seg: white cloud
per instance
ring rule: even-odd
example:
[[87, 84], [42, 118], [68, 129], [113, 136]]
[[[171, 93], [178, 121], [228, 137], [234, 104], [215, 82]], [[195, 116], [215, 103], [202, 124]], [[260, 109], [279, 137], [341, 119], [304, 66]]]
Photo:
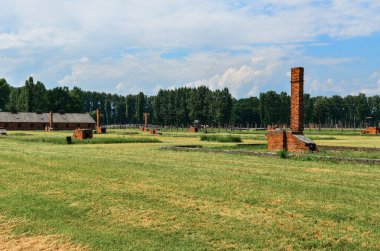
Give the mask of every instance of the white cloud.
[[137, 94], [141, 91], [139, 87], [137, 85], [124, 82], [122, 82], [116, 85], [116, 92], [119, 94]]
[[85, 57], [82, 57], [80, 60], [81, 63], [89, 63], [90, 62], [89, 58]]
[[119, 83], [118, 85], [117, 83], [116, 89], [119, 91], [124, 91], [125, 89], [128, 85], [129, 84], [123, 83]]
[[157, 93], [162, 89], [163, 89], [165, 88], [161, 85], [158, 85], [154, 87], [154, 92]]
[[364, 93], [369, 96], [380, 95], [380, 74], [375, 72], [369, 76], [368, 79], [364, 78], [363, 80], [358, 80], [352, 79], [348, 80], [350, 81], [344, 80], [337, 81], [333, 79], [329, 79], [323, 80], [315, 79], [311, 81], [306, 81], [310, 84], [305, 85], [305, 91], [310, 93], [318, 93], [318, 95], [324, 95], [328, 96], [335, 95], [357, 95], [360, 93]]
[[[362, 0], [355, 1], [343, 0], [320, 1], [304, 0], [259, 0], [255, 1], [173, 0], [142, 1], [136, 0], [111, 0], [107, 1], [93, 0], [90, 5], [87, 0], [2, 0], [0, 22], [0, 75], [9, 76], [15, 83], [26, 77], [28, 72], [35, 72], [36, 76], [52, 85], [77, 85], [88, 90], [113, 91], [121, 89], [124, 93], [134, 89], [126, 83], [132, 83], [143, 92], [154, 94], [158, 85], [165, 88], [187, 84], [194, 86], [204, 84], [212, 88], [228, 87], [235, 96], [246, 96], [267, 89], [267, 84], [281, 81], [292, 66], [306, 63], [312, 66], [334, 66], [352, 62], [357, 58], [314, 57], [306, 56], [300, 43], [309, 41], [312, 46], [327, 45], [318, 41], [317, 37], [323, 35], [340, 39], [374, 34], [380, 31], [380, 1]], [[181, 58], [165, 59], [160, 56], [164, 52], [180, 50], [187, 50], [187, 54]], [[323, 90], [326, 80], [314, 84], [314, 91]], [[326, 79], [332, 76], [325, 76], [317, 79]]]
[[[269, 1], [265, 0], [246, 2], [239, 8], [229, 5], [230, 1], [192, 0], [175, 1], [171, 0], [146, 1], [130, 0], [110, 0], [106, 2], [98, 0], [93, 1], [89, 4], [83, 0], [78, 1], [38, 0], [32, 2], [24, 0], [2, 0], [2, 10], [17, 18], [19, 23], [12, 33], [16, 40], [29, 44], [38, 44], [42, 46], [69, 44], [73, 46], [78, 42], [81, 47], [87, 46], [91, 48], [100, 46], [106, 43], [123, 44], [127, 47], [151, 47], [156, 48], [179, 47], [192, 47], [208, 45], [225, 47], [236, 46], [245, 46], [252, 43], [266, 43], [293, 42], [311, 40], [316, 36], [323, 34], [338, 37], [365, 35], [380, 31], [376, 21], [380, 19], [379, 6], [371, 1], [350, 1], [334, 0], [326, 4], [318, 4], [314, 1]], [[268, 14], [268, 6], [271, 10]]]
[[342, 81], [338, 82], [334, 80], [329, 78], [330, 79], [323, 80], [315, 79], [310, 82], [310, 84], [305, 85], [305, 91], [308, 93], [316, 93], [324, 95], [340, 95], [345, 94], [347, 90], [346, 88], [349, 83]]
[[369, 80], [375, 80], [380, 79], [380, 72], [373, 72], [369, 78]]
[[360, 92], [363, 93], [364, 93], [370, 96], [375, 95], [380, 95], [380, 74], [379, 72], [375, 72], [371, 74], [371, 75], [368, 79], [369, 81], [361, 86]]
[[213, 90], [218, 89], [222, 89], [228, 87], [230, 91], [233, 96], [238, 96], [238, 92], [243, 85], [248, 84], [254, 85], [253, 90], [259, 90], [259, 85], [263, 84], [259, 79], [271, 74], [273, 66], [269, 65], [267, 68], [259, 69], [261, 68], [256, 68], [250, 65], [243, 65], [239, 68], [230, 68], [221, 75], [215, 75], [210, 78], [202, 80], [198, 80], [187, 84], [187, 86], [191, 86], [194, 87], [203, 85], [208, 87]]
[[312, 64], [317, 65], [336, 65], [351, 62], [356, 60], [358, 59], [352, 58], [330, 58], [332, 57], [327, 58], [313, 57], [305, 57], [305, 60]]
[[242, 96], [242, 89], [249, 89], [248, 93], [244, 93], [244, 96], [249, 95], [258, 94], [262, 89], [271, 79], [276, 71], [282, 71], [284, 66], [286, 65], [285, 61], [291, 62], [290, 58], [294, 55], [298, 55], [295, 49], [296, 47], [291, 46], [290, 48], [286, 47], [261, 47], [251, 51], [251, 60], [239, 66], [238, 68], [234, 67], [230, 67], [220, 74], [216, 74], [208, 78], [191, 82], [186, 85], [189, 86], [196, 86], [205, 85], [212, 89], [221, 89], [227, 86], [233, 96]]
[[260, 93], [259, 87], [257, 86], [253, 86], [251, 90], [248, 92], [248, 96], [251, 97], [258, 97]]

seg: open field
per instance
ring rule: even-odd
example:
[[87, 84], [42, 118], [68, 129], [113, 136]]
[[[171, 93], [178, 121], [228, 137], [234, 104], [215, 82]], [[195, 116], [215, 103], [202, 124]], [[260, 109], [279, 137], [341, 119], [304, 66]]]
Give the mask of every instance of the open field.
[[[63, 138], [72, 132], [10, 132], [8, 136], [0, 138], [0, 247], [21, 247], [26, 241], [54, 251], [60, 246], [65, 249], [82, 250], [253, 250], [261, 249], [276, 250], [309, 249], [324, 250], [380, 250], [380, 165], [371, 165], [308, 161], [215, 153], [170, 151], [160, 149], [161, 146], [180, 145], [201, 145], [205, 147], [235, 147], [236, 143], [200, 141], [200, 135], [173, 131], [164, 131], [162, 135], [152, 135], [134, 130], [112, 130], [109, 134], [93, 136], [106, 139], [115, 138], [114, 144], [55, 144], [54, 139]], [[361, 136], [352, 132], [337, 134], [312, 131], [309, 135], [320, 145], [380, 147], [380, 136]], [[266, 143], [263, 132], [234, 134], [242, 139], [244, 144]], [[160, 139], [161, 143], [124, 143], [122, 138], [135, 138], [137, 142], [144, 138]], [[367, 153], [346, 151], [341, 154], [380, 158], [380, 152]], [[41, 138], [52, 138], [53, 143], [34, 140]], [[230, 135], [222, 131], [221, 135]]]

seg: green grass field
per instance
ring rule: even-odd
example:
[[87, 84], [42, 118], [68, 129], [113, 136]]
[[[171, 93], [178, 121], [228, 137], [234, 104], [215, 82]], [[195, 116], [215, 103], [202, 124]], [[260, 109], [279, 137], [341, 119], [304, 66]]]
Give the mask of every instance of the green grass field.
[[[200, 134], [190, 134], [185, 132], [165, 131], [160, 135], [152, 135], [134, 130], [115, 130], [105, 135], [94, 135], [99, 144], [53, 144], [38, 139], [44, 138], [54, 142], [71, 134], [71, 132], [10, 132], [8, 136], [0, 137], [0, 248], [30, 247], [37, 243], [48, 250], [60, 246], [77, 250], [303, 250], [380, 250], [380, 166], [259, 157], [236, 154], [173, 151], [160, 149], [161, 146], [198, 144], [206, 147], [233, 148], [237, 143], [208, 142], [200, 140]], [[317, 144], [326, 145], [380, 147], [380, 136], [364, 136], [340, 133], [335, 134], [313, 131], [311, 135]], [[238, 133], [244, 144], [265, 143], [265, 137], [261, 133]], [[145, 138], [158, 139], [161, 143], [137, 143]], [[372, 158], [380, 158], [379, 152], [367, 154]], [[354, 153], [360, 156], [367, 156], [366, 153]], [[136, 140], [120, 140], [131, 137]], [[224, 136], [231, 133], [221, 132]], [[353, 153], [341, 153], [349, 156]], [[111, 144], [101, 144], [105, 141]]]

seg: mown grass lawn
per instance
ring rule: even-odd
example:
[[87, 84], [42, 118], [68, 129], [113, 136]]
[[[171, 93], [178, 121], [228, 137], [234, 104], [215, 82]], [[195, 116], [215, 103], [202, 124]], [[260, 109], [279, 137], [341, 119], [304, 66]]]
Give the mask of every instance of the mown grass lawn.
[[[145, 136], [159, 138], [163, 143], [99, 144], [65, 145], [7, 139], [0, 138], [0, 215], [9, 221], [19, 222], [12, 228], [15, 236], [58, 235], [89, 249], [100, 250], [256, 250], [302, 249], [373, 250], [380, 249], [380, 166], [369, 165], [277, 159], [239, 155], [227, 155], [218, 153], [184, 152], [161, 150], [159, 146], [174, 144], [200, 144], [217, 145], [222, 143], [201, 142], [198, 137], [174, 137], [165, 133], [161, 136]], [[19, 135], [16, 137], [65, 137], [66, 132], [44, 133], [27, 132], [33, 135]], [[380, 146], [380, 137], [355, 136], [359, 145], [369, 139], [371, 143]], [[345, 141], [351, 146], [352, 136], [340, 135], [330, 141], [331, 146]], [[141, 137], [141, 134], [126, 134], [115, 132], [105, 135], [95, 135], [95, 137]], [[261, 142], [253, 137], [242, 138], [244, 143]], [[328, 137], [320, 136], [323, 144], [329, 144]]]

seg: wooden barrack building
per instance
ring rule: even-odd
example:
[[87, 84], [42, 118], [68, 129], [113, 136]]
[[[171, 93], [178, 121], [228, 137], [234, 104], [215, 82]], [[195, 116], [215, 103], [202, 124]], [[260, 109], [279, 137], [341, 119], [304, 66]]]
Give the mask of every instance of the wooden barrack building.
[[56, 113], [47, 113], [5, 112], [0, 112], [0, 128], [4, 128], [8, 130], [44, 130], [48, 127], [57, 130], [73, 130], [77, 128], [82, 128], [95, 129], [96, 123], [92, 117], [88, 114], [83, 113], [62, 113], [64, 112]]

